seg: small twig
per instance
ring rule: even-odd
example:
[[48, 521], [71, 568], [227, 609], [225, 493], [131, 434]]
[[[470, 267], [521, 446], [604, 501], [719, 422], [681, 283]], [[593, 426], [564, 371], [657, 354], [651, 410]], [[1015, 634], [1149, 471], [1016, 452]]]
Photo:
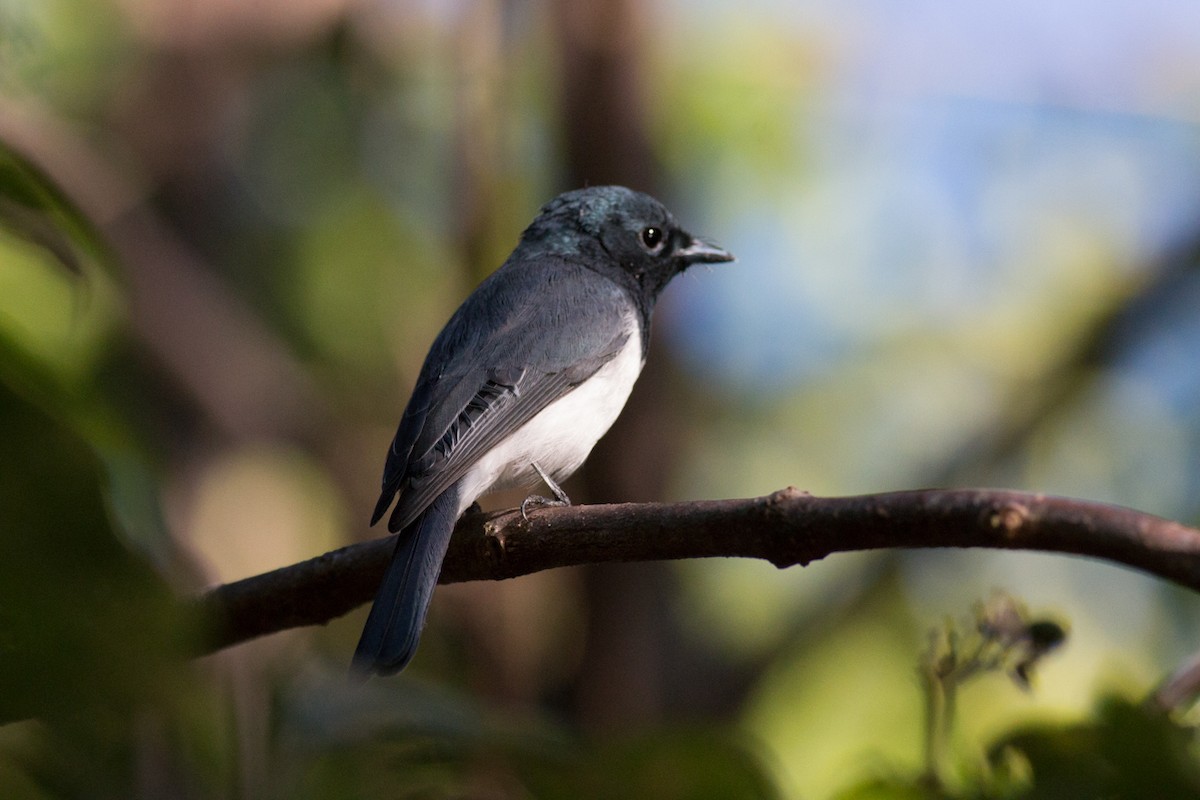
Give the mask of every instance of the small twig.
[[[756, 499], [566, 507], [535, 510], [525, 522], [518, 511], [467, 515], [459, 523], [443, 565], [441, 583], [506, 579], [547, 569], [593, 563], [713, 557], [754, 557], [782, 567], [811, 562], [836, 552], [886, 548], [975, 547], [1036, 550], [1083, 555], [1120, 562], [1200, 592], [1200, 531], [1162, 518], [1111, 505], [1018, 492], [986, 490], [930, 490], [822, 499], [790, 488]], [[328, 622], [373, 598], [395, 541], [388, 537], [342, 548], [320, 557], [209, 590], [196, 601], [199, 611], [216, 624], [202, 651], [209, 652], [259, 636], [291, 628]]]

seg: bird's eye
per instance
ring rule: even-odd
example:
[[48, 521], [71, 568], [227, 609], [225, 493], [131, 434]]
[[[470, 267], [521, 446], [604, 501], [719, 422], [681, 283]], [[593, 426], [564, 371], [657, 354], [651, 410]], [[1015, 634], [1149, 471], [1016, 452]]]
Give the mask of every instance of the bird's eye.
[[641, 236], [642, 242], [646, 248], [653, 251], [659, 247], [663, 240], [663, 230], [657, 227], [647, 227], [642, 231]]

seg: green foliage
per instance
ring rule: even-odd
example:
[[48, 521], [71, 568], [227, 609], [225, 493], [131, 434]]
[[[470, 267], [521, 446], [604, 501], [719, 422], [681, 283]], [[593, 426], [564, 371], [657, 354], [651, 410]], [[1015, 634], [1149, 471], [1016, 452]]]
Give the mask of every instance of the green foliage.
[[927, 761], [925, 772], [910, 777], [897, 772], [863, 781], [837, 794], [837, 800], [1058, 800], [1064, 798], [1110, 798], [1114, 800], [1193, 798], [1200, 792], [1200, 764], [1197, 731], [1149, 703], [1135, 703], [1117, 696], [1102, 696], [1090, 718], [1073, 724], [1025, 724], [997, 736], [979, 760], [965, 760], [957, 770], [951, 768], [951, 738], [955, 723], [957, 691], [964, 685], [990, 673], [1002, 673], [1026, 689], [1035, 663], [1065, 640], [1065, 632], [1058, 622], [1034, 619], [1010, 597], [999, 595], [977, 608], [974, 623], [960, 628], [950, 623], [932, 632], [929, 648], [921, 659], [920, 671], [927, 704], [926, 735]]
[[0, 142], [0, 227], [50, 258], [28, 258], [19, 245], [0, 239], [0, 267], [9, 296], [0, 327], [0, 723], [0, 797], [124, 797], [134, 779], [135, 751], [150, 719], [185, 719], [194, 680], [186, 655], [193, 626], [168, 583], [121, 526], [148, 497], [142, 460], [114, 444], [123, 437], [102, 420], [103, 410], [79, 394], [84, 382], [68, 372], [43, 342], [70, 340], [79, 351], [94, 354], [107, 324], [102, 297], [110, 288], [111, 274], [97, 273], [92, 267], [107, 264], [107, 251], [93, 227], [41, 172]]
[[111, 257], [103, 241], [90, 222], [41, 170], [4, 142], [0, 141], [0, 227], [20, 238], [43, 249], [71, 272], [81, 273], [87, 262], [110, 264]]
[[0, 460], [10, 467], [0, 471], [0, 653], [0, 719], [15, 719], [34, 714], [73, 716], [99, 699], [129, 704], [157, 695], [164, 675], [180, 658], [186, 630], [165, 582], [125, 545], [110, 519], [105, 475], [87, 443], [72, 430], [7, 387], [0, 384]]
[[779, 796], [757, 760], [746, 747], [724, 735], [701, 731], [652, 731], [642, 735], [609, 742], [589, 753], [566, 769], [543, 770], [542, 780], [534, 782], [536, 796], [551, 798], [594, 798], [649, 797], [673, 800], [735, 798], [773, 798]]
[[1197, 757], [1197, 731], [1179, 723], [1158, 709], [1114, 696], [1100, 698], [1090, 719], [1071, 725], [1028, 725], [999, 737], [987, 750], [986, 773], [953, 790], [926, 779], [892, 776], [865, 782], [837, 795], [837, 800], [1069, 800], [1076, 798], [1104, 798], [1108, 800], [1182, 800], [1200, 795], [1200, 761]]
[[128, 545], [111, 520], [106, 474], [86, 441], [72, 429], [0, 383], [0, 461], [8, 466], [0, 471], [0, 687], [0, 723], [36, 716], [42, 721], [8, 726], [9, 746], [0, 746], [0, 796], [21, 796], [18, 787], [35, 784], [52, 796], [124, 797], [133, 780], [134, 754], [147, 718], [183, 717], [193, 680], [185, 656], [191, 626], [165, 581]]
[[1029, 773], [1027, 788], [1015, 795], [1027, 800], [1054, 800], [1058, 798], [1097, 797], [1126, 800], [1154, 797], [1158, 800], [1181, 800], [1200, 796], [1200, 761], [1197, 757], [1197, 730], [1177, 722], [1153, 706], [1113, 696], [1099, 699], [1092, 719], [1074, 725], [1060, 726], [1045, 725], [1027, 726], [1002, 737], [989, 748], [988, 759], [993, 768], [1016, 761], [1024, 762], [1021, 770]]
[[933, 787], [941, 784], [955, 719], [958, 693], [962, 686], [988, 673], [1003, 673], [1024, 689], [1029, 689], [1031, 673], [1038, 661], [1063, 643], [1067, 635], [1062, 626], [1050, 620], [1031, 620], [1026, 610], [1008, 595], [998, 594], [976, 608], [973, 624], [960, 629], [950, 621], [931, 633], [929, 646], [922, 659], [919, 671], [926, 700], [926, 781]]
[[770, 800], [779, 796], [758, 760], [746, 748], [713, 731], [648, 731], [634, 738], [622, 737], [601, 743], [561, 742], [552, 747], [529, 739], [527, 733], [467, 742], [409, 735], [392, 739], [380, 738], [351, 747], [325, 749], [313, 757], [292, 797], [331, 798], [344, 797], [347, 791], [358, 797], [424, 797], [469, 796], [473, 789], [501, 787], [521, 795], [554, 800], [617, 800], [621, 798], [661, 798], [665, 800]]
[[350, 686], [340, 674], [316, 679], [305, 679], [281, 698], [281, 756], [296, 768], [286, 796], [300, 798], [469, 796], [483, 787], [548, 800], [603, 800], [630, 797], [661, 798], [665, 800], [740, 798], [767, 800], [779, 796], [751, 748], [728, 733], [706, 728], [656, 729], [587, 741], [539, 717], [482, 711], [474, 702], [441, 688], [411, 680]]

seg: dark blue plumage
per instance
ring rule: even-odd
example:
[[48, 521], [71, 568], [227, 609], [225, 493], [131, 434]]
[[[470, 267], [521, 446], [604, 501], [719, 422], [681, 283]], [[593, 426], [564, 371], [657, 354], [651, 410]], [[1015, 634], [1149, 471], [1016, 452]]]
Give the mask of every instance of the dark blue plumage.
[[693, 263], [731, 261], [732, 255], [681, 230], [667, 210], [653, 198], [621, 187], [595, 187], [563, 194], [543, 207], [508, 260], [467, 298], [433, 342], [390, 448], [372, 524], [383, 517], [396, 499], [387, 528], [399, 534], [396, 549], [367, 621], [353, 660], [356, 672], [388, 674], [402, 669], [413, 655], [454, 523], [465, 508], [489, 490], [534, 486], [542, 474], [555, 483], [566, 479], [581, 463], [621, 409], [645, 359], [650, 318], [658, 294], [671, 278]]

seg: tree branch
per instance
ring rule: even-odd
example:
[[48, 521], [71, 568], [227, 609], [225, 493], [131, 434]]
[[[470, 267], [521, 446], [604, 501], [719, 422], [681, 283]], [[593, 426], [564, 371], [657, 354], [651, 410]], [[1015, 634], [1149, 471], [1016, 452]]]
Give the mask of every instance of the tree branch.
[[[999, 490], [928, 490], [822, 499], [791, 488], [756, 499], [540, 508], [524, 521], [517, 510], [469, 515], [460, 520], [441, 570], [441, 583], [505, 579], [553, 568], [593, 563], [710, 557], [763, 558], [781, 568], [810, 562], [835, 552], [888, 548], [975, 547], [1048, 551], [1100, 558], [1131, 566], [1200, 592], [1200, 530], [1125, 508], [1085, 501]], [[266, 634], [300, 626], [323, 624], [372, 599], [395, 543], [391, 536], [338, 549], [310, 560], [211, 589], [195, 601], [199, 611], [214, 627], [201, 652], [210, 652]]]

